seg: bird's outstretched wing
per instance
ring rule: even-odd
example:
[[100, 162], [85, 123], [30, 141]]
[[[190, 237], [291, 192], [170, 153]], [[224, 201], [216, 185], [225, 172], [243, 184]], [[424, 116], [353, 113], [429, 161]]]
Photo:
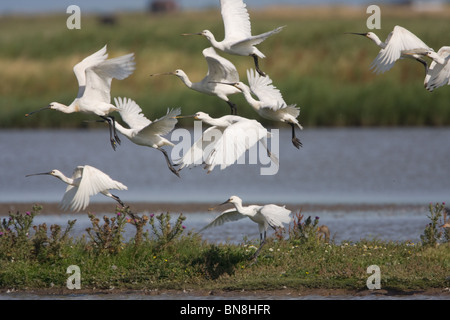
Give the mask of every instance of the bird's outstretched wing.
[[388, 36], [386, 40], [386, 47], [380, 50], [377, 56], [374, 60], [371, 65], [371, 69], [377, 74], [386, 72], [391, 69], [395, 62], [401, 57], [402, 51], [405, 51], [419, 48], [423, 48], [430, 49], [424, 42], [412, 33], [406, 29], [399, 26], [395, 26], [392, 32]]
[[217, 54], [213, 47], [210, 47], [203, 50], [203, 54], [207, 62], [208, 66], [208, 72], [206, 77], [207, 81], [232, 83], [239, 82], [239, 75], [237, 70], [233, 63]]
[[254, 70], [250, 69], [251, 70], [247, 70], [247, 76], [251, 92], [257, 96], [260, 102], [264, 103], [264, 107], [269, 107], [274, 110], [278, 110], [279, 109], [287, 106], [286, 102], [285, 102], [279, 89], [274, 86], [269, 76], [262, 76]]
[[238, 50], [240, 46], [244, 46], [245, 47], [249, 45], [250, 45], [254, 46], [259, 44], [265, 40], [272, 35], [280, 32], [285, 26], [280, 26], [273, 30], [257, 35], [251, 36], [249, 37], [236, 42], [230, 48]]
[[79, 90], [77, 96], [78, 99], [84, 94], [86, 83], [86, 74], [85, 72], [87, 68], [94, 66], [106, 60], [108, 56], [107, 52], [107, 48], [106, 44], [103, 48], [91, 55], [85, 58], [80, 62], [74, 66], [73, 70], [78, 81], [79, 86]]
[[176, 108], [178, 109], [167, 110], [167, 114], [160, 118], [154, 121], [140, 131], [138, 135], [142, 135], [144, 136], [148, 134], [151, 135], [165, 135], [171, 132], [174, 128], [178, 121], [175, 117], [181, 114], [181, 108]]
[[269, 225], [273, 228], [284, 228], [283, 224], [287, 224], [291, 222], [292, 218], [290, 216], [291, 211], [285, 208], [285, 206], [280, 206], [272, 204], [267, 204], [269, 205], [264, 205], [260, 211], [266, 218]]
[[121, 183], [112, 179], [106, 174], [99, 170], [91, 166], [85, 165], [84, 167], [80, 166], [75, 169], [73, 179], [79, 180], [79, 185], [72, 188], [68, 187], [62, 201], [62, 205], [66, 208], [70, 207], [74, 211], [78, 211], [84, 209], [88, 206], [90, 197], [100, 192], [112, 189], [123, 190], [127, 190], [127, 187]]
[[186, 151], [181, 159], [174, 161], [180, 165], [180, 170], [185, 167], [189, 167], [196, 166], [204, 164], [204, 157], [205, 153], [209, 153], [212, 148], [214, 144], [223, 134], [223, 128], [212, 126], [207, 129], [203, 132], [201, 137], [195, 141], [193, 145]]
[[226, 222], [236, 221], [241, 219], [245, 217], [245, 216], [241, 214], [234, 208], [233, 208], [225, 211], [224, 211], [211, 222], [200, 230], [199, 232], [201, 232], [206, 229], [213, 227], [216, 227], [222, 225]]
[[250, 17], [247, 10], [246, 5], [242, 0], [220, 0], [221, 8], [221, 13], [224, 25], [225, 35], [224, 40], [225, 42], [232, 41], [237, 41], [251, 37], [251, 28]]
[[260, 123], [255, 120], [243, 119], [243, 120], [235, 123], [227, 127], [219, 138], [210, 149], [204, 152], [205, 158], [204, 160], [206, 169], [210, 172], [217, 166], [222, 170], [235, 163], [248, 150], [258, 143], [262, 139], [267, 138], [268, 132]]
[[142, 110], [138, 104], [131, 99], [127, 98], [123, 98], [117, 97], [119, 98], [114, 98], [115, 104], [120, 114], [122, 119], [127, 123], [130, 128], [135, 129], [141, 129], [149, 125], [151, 122], [142, 112]]
[[431, 63], [426, 76], [424, 84], [427, 90], [432, 91], [437, 88], [446, 85], [450, 85], [450, 47], [446, 46], [441, 48], [437, 53], [438, 55], [444, 59], [446, 63], [442, 64], [439, 64], [434, 61]]
[[135, 69], [134, 54], [132, 53], [126, 55], [104, 61], [96, 65], [90, 67], [86, 69], [86, 88], [83, 96], [94, 101], [100, 101], [110, 103], [110, 98], [111, 82], [113, 78], [120, 80], [124, 79], [131, 75]]

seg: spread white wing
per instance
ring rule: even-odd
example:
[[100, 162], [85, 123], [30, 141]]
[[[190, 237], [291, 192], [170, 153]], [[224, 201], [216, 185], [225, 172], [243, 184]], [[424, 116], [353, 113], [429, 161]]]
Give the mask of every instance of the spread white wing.
[[423, 48], [430, 49], [424, 42], [412, 33], [406, 29], [399, 26], [395, 26], [392, 32], [388, 36], [386, 40], [386, 47], [380, 50], [377, 56], [374, 60], [371, 65], [371, 69], [378, 74], [383, 73], [391, 69], [395, 62], [401, 57], [402, 51], [405, 51], [419, 48]]

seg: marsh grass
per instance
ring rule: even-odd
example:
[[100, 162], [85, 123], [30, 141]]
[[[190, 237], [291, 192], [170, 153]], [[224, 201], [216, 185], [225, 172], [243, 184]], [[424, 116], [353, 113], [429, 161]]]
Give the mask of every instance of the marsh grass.
[[[3, 219], [0, 235], [0, 289], [30, 289], [65, 288], [67, 277], [66, 270], [69, 265], [76, 265], [80, 267], [83, 288], [110, 289], [135, 289], [262, 290], [314, 288], [364, 290], [369, 275], [365, 272], [368, 266], [377, 265], [381, 268], [381, 288], [396, 290], [412, 290], [448, 287], [448, 275], [450, 271], [450, 251], [448, 241], [432, 246], [426, 244], [362, 239], [358, 242], [344, 241], [338, 244], [333, 241], [324, 242], [317, 235], [318, 218], [305, 218], [299, 213], [285, 233], [268, 238], [256, 262], [253, 258], [257, 243], [247, 240], [240, 244], [212, 244], [203, 240], [199, 234], [185, 231], [182, 225], [185, 216], [179, 215], [174, 221], [168, 213], [156, 215], [143, 219], [144, 215], [129, 212], [129, 208], [118, 208], [114, 219], [101, 220], [91, 216], [91, 235], [73, 238], [68, 234], [76, 221], [69, 221], [67, 227], [51, 226], [49, 235], [45, 224], [34, 226], [33, 219], [43, 208], [35, 205], [32, 210], [24, 214], [14, 213]], [[136, 237], [125, 242], [121, 234], [124, 223], [133, 223], [140, 220], [147, 228], [139, 242], [135, 241]], [[112, 238], [119, 241], [105, 241]]]
[[[169, 15], [152, 15], [140, 13], [118, 13], [117, 25], [102, 26], [94, 15], [82, 15], [82, 30], [67, 30], [65, 15], [24, 16], [4, 17], [0, 22], [1, 29], [9, 32], [0, 32], [0, 66], [2, 70], [2, 85], [0, 89], [0, 127], [76, 127], [85, 126], [86, 115], [68, 115], [47, 111], [25, 119], [24, 114], [47, 105], [52, 101], [70, 103], [76, 95], [77, 83], [72, 71], [73, 65], [108, 43], [110, 58], [133, 51], [136, 56], [137, 68], [133, 75], [122, 81], [112, 81], [112, 96], [126, 96], [134, 99], [151, 119], [160, 117], [169, 108], [180, 107], [186, 115], [202, 109], [215, 117], [228, 113], [228, 106], [221, 100], [189, 90], [176, 77], [149, 77], [154, 73], [172, 71], [178, 68], [184, 69], [193, 81], [200, 81], [206, 73], [207, 67], [201, 52], [209, 44], [202, 37], [181, 37], [184, 32], [198, 32], [206, 28], [212, 30], [220, 40], [224, 35], [220, 14], [217, 10], [196, 12], [180, 12]], [[261, 61], [262, 69], [266, 70], [289, 103], [296, 103], [301, 109], [300, 122], [306, 126], [355, 126], [432, 125], [441, 126], [450, 124], [450, 110], [448, 106], [450, 91], [445, 87], [430, 93], [423, 88], [423, 67], [413, 61], [400, 61], [387, 73], [377, 76], [368, 69], [379, 49], [367, 39], [345, 34], [345, 32], [364, 32], [367, 15], [364, 10], [338, 8], [308, 9], [275, 9], [251, 12], [253, 33], [266, 31], [281, 25], [287, 26], [282, 32], [266, 40], [260, 47], [267, 57]], [[383, 7], [382, 29], [377, 32], [383, 40], [396, 24], [408, 28], [437, 50], [443, 45], [441, 35], [447, 32], [448, 10], [436, 15], [408, 12], [392, 7]], [[222, 54], [236, 65], [243, 81], [247, 82], [246, 70], [253, 67], [251, 59]], [[239, 115], [256, 118], [266, 124], [247, 104], [242, 97], [235, 95], [231, 98], [239, 105]], [[179, 121], [183, 125], [191, 125], [190, 121]]]

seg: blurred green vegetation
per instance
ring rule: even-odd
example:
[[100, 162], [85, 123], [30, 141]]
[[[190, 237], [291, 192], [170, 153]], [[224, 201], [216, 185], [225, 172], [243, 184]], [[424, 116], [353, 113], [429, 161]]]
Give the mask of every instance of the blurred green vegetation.
[[[199, 37], [181, 37], [182, 33], [211, 30], [219, 40], [223, 38], [223, 26], [219, 10], [195, 12], [180, 12], [164, 15], [155, 15], [144, 13], [118, 13], [116, 25], [101, 24], [97, 16], [82, 14], [80, 30], [69, 30], [66, 26], [67, 15], [5, 16], [0, 19], [0, 68], [1, 72], [0, 101], [0, 128], [37, 127], [66, 127], [97, 126], [82, 121], [93, 116], [80, 114], [68, 115], [53, 111], [45, 111], [28, 118], [23, 114], [43, 107], [54, 101], [69, 104], [77, 94], [77, 83], [72, 68], [76, 63], [107, 44], [110, 58], [134, 51], [136, 58], [136, 72], [123, 81], [112, 80], [112, 97], [125, 96], [135, 100], [150, 119], [160, 118], [168, 108], [181, 107], [183, 114], [191, 114], [200, 110], [219, 116], [230, 113], [228, 105], [216, 97], [206, 95], [190, 90], [178, 78], [171, 76], [149, 77], [153, 73], [173, 71], [179, 68], [185, 70], [193, 82], [199, 81], [206, 75], [207, 67], [201, 51], [209, 45], [206, 39]], [[389, 72], [376, 76], [368, 68], [380, 49], [370, 40], [344, 32], [367, 32], [365, 9], [280, 9], [250, 12], [253, 34], [263, 33], [283, 24], [287, 27], [258, 46], [268, 58], [261, 60], [261, 67], [271, 78], [289, 104], [295, 103], [301, 108], [300, 123], [306, 127], [319, 126], [442, 126], [450, 125], [450, 87], [442, 87], [431, 93], [423, 88], [424, 72], [422, 65], [411, 60], [400, 60]], [[436, 50], [449, 43], [441, 36], [449, 33], [448, 10], [434, 15], [382, 7], [382, 29], [374, 31], [384, 40], [396, 24], [407, 28]], [[235, 56], [219, 52], [235, 64], [243, 81], [247, 83], [246, 70], [253, 67], [253, 59]], [[240, 94], [229, 98], [238, 105], [238, 115], [254, 118], [268, 124], [255, 113]], [[193, 121], [186, 120], [186, 126]]]

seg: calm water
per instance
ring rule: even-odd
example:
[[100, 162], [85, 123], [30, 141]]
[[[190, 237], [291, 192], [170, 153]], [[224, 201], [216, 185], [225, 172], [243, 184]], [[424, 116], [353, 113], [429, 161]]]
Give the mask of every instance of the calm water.
[[[134, 145], [123, 137], [122, 144], [114, 152], [109, 144], [107, 130], [0, 130], [0, 199], [0, 203], [27, 202], [59, 202], [66, 187], [61, 181], [49, 176], [25, 177], [29, 173], [42, 172], [57, 168], [69, 176], [76, 165], [89, 164], [97, 167], [128, 186], [129, 190], [115, 192], [125, 202], [143, 201], [154, 202], [205, 202], [205, 211], [186, 213], [185, 225], [188, 230], [198, 230], [212, 219], [217, 213], [208, 213], [206, 208], [224, 201], [234, 194], [238, 195], [244, 200], [244, 204], [273, 202], [287, 205], [292, 211], [298, 211], [304, 204], [308, 204], [308, 211], [302, 211], [303, 215], [319, 216], [321, 223], [328, 225], [336, 242], [375, 238], [387, 240], [418, 242], [428, 220], [426, 216], [428, 203], [450, 201], [450, 163], [450, 128], [352, 129], [342, 129], [305, 129], [300, 136], [304, 146], [300, 151], [292, 146], [289, 131], [280, 131], [280, 167], [278, 173], [272, 176], [260, 176], [260, 165], [234, 165], [222, 171], [216, 169], [208, 175], [201, 167], [181, 171], [181, 178], [176, 177], [167, 169], [163, 156], [159, 151]], [[249, 221], [242, 220], [237, 223], [231, 223], [203, 232], [204, 239], [217, 242], [242, 242], [244, 238], [258, 239], [257, 227]], [[38, 216], [35, 221], [65, 225], [68, 219], [77, 218], [74, 234], [81, 234], [90, 223], [83, 213], [75, 215]], [[94, 202], [111, 200], [100, 195], [92, 198]], [[364, 209], [348, 206], [374, 204], [373, 208]], [[15, 295], [0, 295], [0, 299], [16, 299]], [[22, 295], [21, 299], [36, 299], [32, 296]], [[128, 235], [132, 236], [132, 230], [128, 230]]]
[[[162, 153], [156, 150], [135, 145], [125, 138], [117, 151], [113, 151], [109, 143], [107, 130], [81, 130], [77, 131], [63, 130], [40, 130], [0, 131], [0, 166], [0, 202], [38, 202], [59, 201], [66, 188], [61, 182], [51, 177], [41, 176], [25, 178], [26, 174], [47, 171], [57, 168], [69, 176], [76, 166], [87, 164], [97, 167], [128, 186], [128, 191], [116, 191], [117, 195], [127, 202], [139, 201], [160, 202], [200, 202], [211, 203], [222, 202], [235, 193], [246, 202], [309, 203], [393, 203], [425, 204], [446, 201], [450, 196], [450, 147], [450, 129], [421, 129], [310, 129], [302, 131], [300, 137], [305, 146], [299, 151], [290, 144], [289, 131], [280, 131], [280, 168], [276, 175], [260, 176], [261, 165], [234, 165], [222, 171], [216, 169], [208, 175], [201, 167], [182, 170], [180, 179], [167, 169]], [[93, 201], [110, 200], [101, 196], [93, 197]]]

